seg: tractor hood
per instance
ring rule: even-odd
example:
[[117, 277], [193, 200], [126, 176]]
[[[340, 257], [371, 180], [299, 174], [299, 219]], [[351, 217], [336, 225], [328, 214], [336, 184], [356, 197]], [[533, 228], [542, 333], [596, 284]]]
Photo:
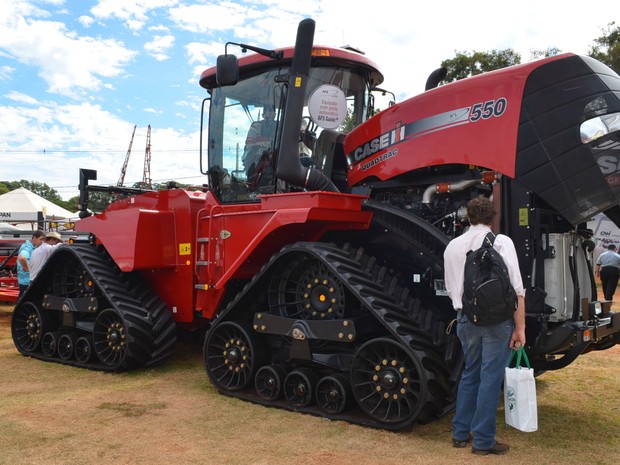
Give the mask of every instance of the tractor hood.
[[466, 164], [492, 170], [515, 179], [538, 195], [573, 225], [583, 223], [599, 212], [604, 212], [620, 227], [620, 90], [620, 77], [608, 67], [591, 58], [564, 54], [558, 56], [479, 75], [433, 89], [394, 106], [376, 116], [350, 133], [345, 140], [344, 146], [349, 165], [349, 182], [351, 186], [409, 176], [417, 170], [448, 164]]

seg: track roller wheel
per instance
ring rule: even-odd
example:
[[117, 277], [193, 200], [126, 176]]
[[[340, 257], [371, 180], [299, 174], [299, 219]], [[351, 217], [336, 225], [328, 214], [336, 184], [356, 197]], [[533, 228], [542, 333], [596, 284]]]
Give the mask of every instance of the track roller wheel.
[[70, 333], [65, 333], [60, 336], [58, 340], [57, 345], [58, 354], [62, 360], [69, 360], [74, 356], [75, 336]]
[[282, 393], [283, 383], [286, 376], [286, 370], [283, 365], [276, 364], [271, 365], [265, 365], [258, 370], [255, 377], [255, 386], [258, 396], [265, 400], [270, 401], [278, 399]]
[[393, 424], [414, 421], [421, 411], [427, 396], [427, 385], [426, 374], [420, 361], [415, 354], [396, 341], [385, 338], [379, 338], [368, 341], [360, 347], [354, 357], [350, 372], [352, 388], [355, 399], [363, 411], [377, 421], [388, 424]]
[[317, 383], [316, 390], [316, 400], [319, 407], [328, 414], [338, 414], [344, 411], [350, 402], [352, 395], [349, 382], [346, 377], [340, 374], [324, 377]]
[[57, 266], [53, 276], [53, 290], [55, 295], [61, 295], [69, 297], [87, 297], [95, 295], [96, 289], [93, 278], [84, 268], [77, 258], [71, 257], [63, 257], [63, 261], [62, 266]]
[[220, 324], [209, 331], [205, 341], [204, 352], [205, 367], [209, 376], [218, 389], [233, 391], [238, 391], [245, 388], [254, 378], [254, 373], [262, 361], [261, 349], [258, 345], [256, 336], [238, 323], [228, 321]]
[[127, 328], [120, 314], [115, 309], [105, 309], [96, 318], [93, 331], [93, 336], [94, 350], [101, 362], [108, 366], [116, 368], [120, 368], [126, 357], [128, 351], [127, 338]]
[[294, 407], [307, 407], [313, 401], [317, 378], [312, 370], [305, 368], [300, 368], [289, 373], [286, 377], [284, 383], [284, 390], [285, 396], [289, 403]]
[[86, 363], [90, 361], [92, 355], [93, 349], [93, 342], [92, 337], [83, 336], [79, 338], [75, 341], [74, 345], [75, 359], [82, 363]]
[[54, 357], [57, 353], [58, 343], [61, 333], [57, 332], [48, 332], [43, 335], [41, 343], [41, 350], [43, 354], [48, 357]]
[[12, 323], [12, 336], [17, 349], [23, 352], [34, 352], [39, 348], [42, 339], [45, 332], [49, 330], [49, 325], [45, 314], [35, 305], [31, 302], [26, 302], [15, 308], [13, 312]]
[[299, 258], [286, 265], [283, 269], [273, 275], [269, 290], [270, 300], [270, 305], [273, 311], [285, 317], [308, 320], [326, 320], [345, 317], [345, 293], [343, 285], [336, 275], [317, 259]]

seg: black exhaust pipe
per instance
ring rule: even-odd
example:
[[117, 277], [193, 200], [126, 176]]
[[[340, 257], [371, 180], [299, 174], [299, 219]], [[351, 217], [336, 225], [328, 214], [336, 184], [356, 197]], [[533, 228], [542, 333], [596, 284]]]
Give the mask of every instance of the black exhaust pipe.
[[301, 128], [305, 95], [310, 70], [315, 26], [315, 21], [311, 19], [304, 19], [299, 23], [295, 46], [295, 51], [291, 67], [291, 74], [289, 80], [288, 93], [285, 111], [285, 119], [282, 131], [278, 163], [276, 172], [278, 177], [284, 181], [311, 191], [322, 191], [339, 192], [333, 182], [318, 169], [311, 167], [304, 167], [301, 163], [299, 155], [299, 136]]

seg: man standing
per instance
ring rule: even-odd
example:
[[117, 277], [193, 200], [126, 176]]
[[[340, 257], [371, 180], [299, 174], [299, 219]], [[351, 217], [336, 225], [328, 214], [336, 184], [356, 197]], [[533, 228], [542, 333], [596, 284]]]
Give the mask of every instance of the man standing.
[[49, 232], [46, 236], [43, 244], [32, 252], [30, 260], [30, 281], [34, 280], [45, 263], [57, 246], [62, 244], [62, 238], [58, 232]]
[[445, 273], [445, 284], [454, 308], [457, 312], [457, 334], [461, 342], [464, 353], [465, 365], [458, 388], [455, 417], [454, 415], [452, 438], [454, 447], [464, 447], [473, 441], [472, 453], [483, 455], [493, 454], [500, 455], [505, 454], [509, 449], [509, 445], [496, 442], [496, 416], [505, 369], [511, 350], [525, 344], [525, 311], [524, 298], [525, 294], [514, 244], [508, 236], [498, 234], [495, 239], [494, 247], [502, 257], [508, 269], [511, 283], [517, 294], [517, 308], [512, 318], [496, 324], [487, 326], [478, 326], [469, 321], [462, 309], [462, 299], [464, 287], [464, 268], [467, 251], [479, 248], [490, 229], [495, 213], [492, 202], [485, 197], [481, 196], [470, 201], [467, 206], [470, 226], [466, 232], [449, 243], [444, 253]]
[[596, 275], [600, 277], [605, 300], [612, 301], [620, 276], [620, 255], [616, 251], [616, 247], [613, 243], [607, 246], [608, 250], [602, 253], [598, 258], [596, 264]]
[[17, 272], [19, 287], [19, 298], [24, 293], [30, 283], [29, 264], [32, 252], [43, 243], [46, 234], [40, 230], [35, 230], [31, 239], [24, 242], [19, 248], [17, 260]]

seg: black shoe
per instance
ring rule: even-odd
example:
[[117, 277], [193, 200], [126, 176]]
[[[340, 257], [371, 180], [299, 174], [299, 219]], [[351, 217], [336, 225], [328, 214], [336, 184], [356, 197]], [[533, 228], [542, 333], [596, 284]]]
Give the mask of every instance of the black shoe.
[[472, 453], [478, 455], [503, 455], [507, 453], [509, 449], [509, 445], [496, 442], [491, 448], [487, 449], [477, 449], [474, 447], [472, 447]]
[[452, 439], [453, 443], [453, 447], [458, 448], [463, 448], [470, 444], [471, 443], [473, 438], [471, 434], [470, 434], [468, 438], [464, 440], [460, 440]]

